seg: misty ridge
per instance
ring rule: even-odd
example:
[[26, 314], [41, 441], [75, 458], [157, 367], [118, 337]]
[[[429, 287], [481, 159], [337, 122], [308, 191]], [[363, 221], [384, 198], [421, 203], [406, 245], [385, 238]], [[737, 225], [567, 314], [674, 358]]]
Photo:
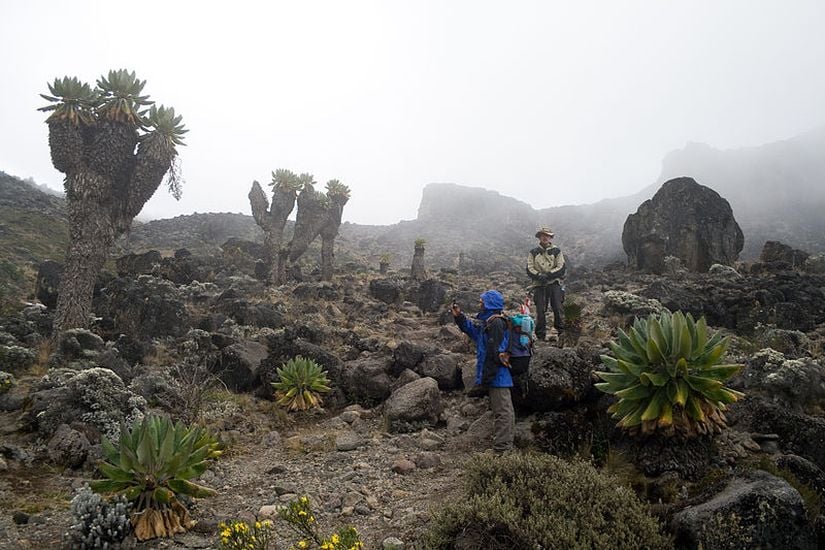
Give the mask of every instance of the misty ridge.
[[[663, 158], [661, 173], [657, 180], [633, 195], [606, 199], [592, 204], [560, 206], [540, 209], [494, 191], [448, 183], [431, 183], [424, 188], [416, 219], [382, 227], [348, 223], [341, 224], [337, 255], [343, 261], [378, 261], [378, 257], [389, 254], [393, 265], [408, 267], [415, 238], [427, 241], [428, 265], [437, 268], [456, 268], [460, 253], [467, 264], [478, 269], [522, 269], [522, 255], [533, 245], [535, 226], [550, 225], [556, 233], [556, 239], [573, 265], [596, 267], [626, 260], [621, 241], [623, 223], [644, 201], [652, 197], [665, 181], [686, 175], [716, 192], [729, 202], [746, 239], [739, 259], [747, 261], [757, 258], [766, 240], [778, 241], [815, 254], [825, 250], [825, 127], [779, 142], [722, 151], [705, 144], [691, 143]], [[122, 252], [139, 252], [152, 248], [173, 249], [183, 247], [217, 247], [231, 237], [261, 242], [264, 236], [250, 215], [202, 213], [138, 224], [118, 244]], [[548, 193], [552, 193], [553, 183], [547, 184]]]

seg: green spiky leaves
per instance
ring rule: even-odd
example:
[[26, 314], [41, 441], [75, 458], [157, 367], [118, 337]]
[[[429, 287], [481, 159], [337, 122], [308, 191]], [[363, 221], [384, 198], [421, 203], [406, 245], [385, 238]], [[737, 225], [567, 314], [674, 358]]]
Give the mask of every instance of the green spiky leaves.
[[332, 199], [339, 198], [347, 201], [350, 197], [350, 188], [336, 179], [332, 179], [326, 183], [326, 196]]
[[203, 473], [211, 460], [221, 456], [220, 444], [206, 429], [196, 426], [190, 427], [180, 423], [174, 423], [166, 416], [147, 416], [130, 428], [122, 427], [120, 440], [117, 446], [104, 437], [102, 447], [105, 458], [98, 466], [105, 479], [92, 482], [91, 487], [98, 492], [122, 494], [128, 499], [137, 502], [136, 512], [149, 508], [160, 509], [169, 504], [179, 495], [202, 497], [214, 495], [215, 491], [190, 481]]
[[272, 180], [270, 184], [275, 190], [288, 192], [293, 194], [299, 192], [302, 188], [304, 184], [300, 177], [290, 170], [286, 169], [278, 169], [272, 172]]
[[691, 314], [665, 312], [645, 318], [637, 318], [628, 332], [619, 329], [618, 339], [609, 344], [612, 354], [600, 356], [608, 371], [596, 373], [604, 381], [595, 385], [600, 391], [617, 396], [618, 400], [607, 409], [619, 420], [618, 426], [632, 433], [675, 435], [690, 437], [719, 431], [726, 426], [723, 412], [727, 405], [738, 400], [744, 394], [724, 386], [725, 382], [741, 370], [742, 364], [719, 364], [727, 348], [728, 340], [719, 333], [709, 336], [704, 317], [695, 322]]
[[148, 95], [140, 95], [147, 81], [138, 79], [134, 71], [130, 72], [125, 69], [119, 70], [110, 70], [107, 77], [101, 76], [97, 81], [97, 87], [100, 93], [100, 104], [97, 110], [99, 116], [111, 121], [126, 123], [136, 127], [142, 125], [142, 117], [145, 111], [141, 111], [141, 108], [153, 104]]
[[[181, 123], [182, 117], [175, 115], [174, 109], [165, 107], [155, 108], [148, 95], [141, 95], [147, 81], [136, 78], [135, 72], [124, 69], [109, 71], [107, 75], [99, 78], [94, 89], [75, 77], [64, 77], [47, 86], [51, 95], [40, 94], [52, 104], [37, 109], [45, 112], [54, 111], [46, 121], [65, 120], [75, 125], [82, 122], [90, 126], [101, 119], [130, 125], [136, 128], [148, 128], [150, 133], [157, 132], [175, 145], [182, 145], [182, 135], [187, 131]], [[149, 110], [144, 108], [152, 106]]]
[[290, 410], [305, 410], [320, 407], [322, 403], [321, 394], [331, 391], [326, 373], [315, 361], [298, 356], [284, 363], [282, 368], [276, 369], [280, 381], [271, 383], [275, 390], [275, 396], [278, 404]]
[[183, 142], [183, 134], [189, 132], [182, 123], [182, 115], [176, 115], [173, 107], [168, 108], [162, 105], [159, 107], [152, 105], [149, 110], [144, 122], [145, 126], [153, 128], [148, 135], [157, 135], [163, 138], [171, 145], [185, 145]]
[[47, 84], [51, 95], [39, 94], [52, 104], [37, 109], [44, 112], [53, 111], [46, 122], [61, 121], [67, 121], [76, 126], [82, 122], [86, 124], [93, 124], [95, 119], [94, 111], [99, 101], [99, 91], [92, 88], [75, 77], [65, 76], [61, 79], [55, 79], [54, 84]]

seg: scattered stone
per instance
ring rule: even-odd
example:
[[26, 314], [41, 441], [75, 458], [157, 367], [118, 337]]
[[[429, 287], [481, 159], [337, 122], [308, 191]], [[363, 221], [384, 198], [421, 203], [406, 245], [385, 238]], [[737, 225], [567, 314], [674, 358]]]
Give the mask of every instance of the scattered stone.
[[386, 537], [382, 542], [382, 550], [404, 550], [405, 544], [402, 540], [396, 537]]
[[415, 463], [418, 468], [424, 470], [431, 469], [441, 465], [442, 463], [440, 455], [436, 453], [430, 452], [424, 452], [415, 457]]
[[435, 424], [442, 410], [441, 394], [438, 388], [438, 384], [433, 378], [420, 378], [396, 390], [385, 403], [385, 416], [391, 431], [403, 430], [407, 425], [423, 423]]
[[263, 505], [259, 510], [257, 516], [260, 519], [276, 519], [278, 516], [278, 511], [281, 506], [279, 505]]
[[364, 441], [361, 436], [353, 431], [345, 431], [337, 434], [335, 438], [335, 446], [338, 451], [346, 452], [355, 450], [364, 445]]
[[49, 441], [47, 445], [47, 453], [51, 461], [57, 465], [72, 468], [78, 468], [84, 464], [89, 453], [90, 443], [86, 436], [82, 433], [69, 427], [67, 424], [61, 424], [54, 435]]
[[402, 458], [394, 461], [391, 467], [391, 470], [396, 473], [402, 475], [407, 475], [413, 473], [417, 468], [415, 463], [411, 460]]

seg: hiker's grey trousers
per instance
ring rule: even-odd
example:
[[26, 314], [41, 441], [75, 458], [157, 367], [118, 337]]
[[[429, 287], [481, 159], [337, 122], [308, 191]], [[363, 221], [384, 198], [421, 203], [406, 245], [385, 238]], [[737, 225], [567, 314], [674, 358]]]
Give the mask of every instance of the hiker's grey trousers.
[[489, 395], [494, 423], [494, 445], [493, 447], [495, 451], [506, 451], [513, 449], [514, 427], [515, 418], [511, 395], [511, 388], [489, 388]]

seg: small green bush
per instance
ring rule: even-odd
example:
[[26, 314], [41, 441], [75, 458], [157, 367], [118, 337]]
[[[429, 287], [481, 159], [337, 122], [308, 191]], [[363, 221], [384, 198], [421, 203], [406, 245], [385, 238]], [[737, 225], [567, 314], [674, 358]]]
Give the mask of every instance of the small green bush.
[[651, 549], [672, 547], [669, 538], [662, 533], [660, 526], [631, 490], [622, 486], [612, 477], [599, 473], [592, 465], [580, 461], [568, 462], [551, 455], [517, 454], [498, 456], [483, 454], [471, 460], [467, 467], [466, 493], [458, 500], [435, 512], [432, 525], [423, 540], [425, 548], [442, 549], [465, 548], [504, 549], [523, 548], [553, 548], [576, 549], [606, 548], [619, 549]]

